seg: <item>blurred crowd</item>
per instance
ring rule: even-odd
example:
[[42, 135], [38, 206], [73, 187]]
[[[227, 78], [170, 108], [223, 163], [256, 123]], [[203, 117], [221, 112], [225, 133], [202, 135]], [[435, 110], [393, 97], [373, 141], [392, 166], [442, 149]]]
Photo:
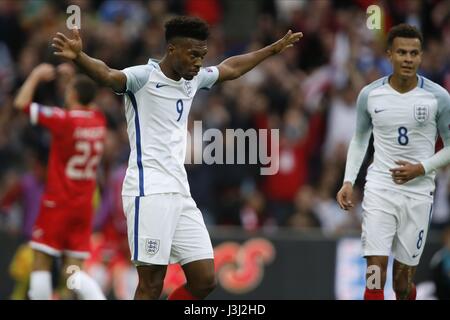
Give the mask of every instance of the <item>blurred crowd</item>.
[[[280, 129], [279, 173], [268, 176], [260, 176], [259, 165], [186, 165], [191, 191], [208, 225], [237, 225], [249, 230], [270, 229], [285, 227], [296, 228], [299, 232], [319, 228], [326, 234], [335, 235], [360, 230], [361, 201], [365, 172], [374, 151], [370, 148], [358, 180], [355, 195], [356, 206], [348, 213], [342, 213], [334, 198], [342, 182], [347, 148], [355, 128], [356, 111], [355, 107], [356, 97], [363, 86], [391, 72], [390, 64], [385, 55], [385, 36], [390, 27], [401, 22], [407, 22], [421, 28], [426, 41], [420, 74], [450, 90], [450, 1], [426, 0], [373, 1], [289, 0], [131, 0], [79, 1], [1, 0], [0, 5], [0, 228], [28, 237], [45, 177], [48, 150], [50, 142], [48, 132], [38, 127], [32, 127], [25, 116], [13, 110], [12, 103], [16, 91], [35, 66], [43, 62], [58, 64], [64, 62], [52, 55], [51, 40], [57, 32], [70, 33], [66, 26], [66, 8], [73, 3], [81, 7], [81, 33], [85, 52], [116, 69], [147, 63], [149, 57], [160, 59], [165, 51], [164, 22], [172, 16], [182, 14], [200, 16], [211, 25], [211, 33], [204, 65], [216, 65], [227, 57], [259, 48], [279, 39], [290, 29], [303, 32], [304, 36], [297, 45], [266, 61], [240, 79], [214, 86], [212, 90], [199, 93], [194, 101], [190, 116], [190, 129], [195, 121], [201, 120], [203, 129]], [[105, 152], [99, 174], [96, 228], [111, 228], [126, 232], [120, 213], [120, 190], [129, 151], [122, 97], [103, 87], [98, 93], [95, 103], [108, 117], [108, 131]], [[438, 174], [435, 210], [432, 223], [433, 228], [439, 228], [449, 223], [449, 194], [450, 172], [445, 170]], [[64, 83], [55, 82], [41, 85], [34, 100], [49, 105], [62, 105]], [[366, 7], [376, 3], [382, 8], [381, 29], [370, 30], [366, 26]]]

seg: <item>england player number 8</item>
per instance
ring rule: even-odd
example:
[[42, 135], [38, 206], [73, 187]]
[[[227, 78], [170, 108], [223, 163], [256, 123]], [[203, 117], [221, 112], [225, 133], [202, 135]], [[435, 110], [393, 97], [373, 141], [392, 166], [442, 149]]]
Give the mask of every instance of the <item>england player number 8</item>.
[[399, 135], [398, 138], [398, 143], [401, 145], [407, 145], [409, 141], [409, 139], [407, 135], [408, 131], [406, 127], [400, 127], [398, 130]]

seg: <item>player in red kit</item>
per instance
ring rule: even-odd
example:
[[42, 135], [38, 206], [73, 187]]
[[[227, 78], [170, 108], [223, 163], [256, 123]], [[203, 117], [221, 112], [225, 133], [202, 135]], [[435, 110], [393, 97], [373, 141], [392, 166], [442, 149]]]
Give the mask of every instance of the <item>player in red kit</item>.
[[69, 289], [73, 289], [80, 299], [105, 299], [99, 287], [81, 268], [82, 263], [89, 255], [89, 241], [92, 228], [93, 206], [93, 196], [96, 186], [96, 168], [102, 153], [106, 120], [100, 111], [90, 108], [90, 104], [96, 95], [96, 84], [86, 76], [76, 75], [68, 83], [65, 90], [65, 99], [66, 109], [45, 106], [32, 102], [33, 95], [38, 84], [42, 81], [50, 81], [55, 79], [57, 73], [54, 67], [48, 64], [41, 64], [34, 69], [21, 88], [14, 102], [16, 108], [23, 110], [30, 116], [31, 123], [45, 127], [50, 131], [52, 138], [49, 158], [47, 180], [40, 206], [40, 211], [32, 233], [31, 246], [34, 252], [33, 271], [31, 275], [29, 295], [30, 299], [50, 299], [52, 294], [51, 276], [50, 271], [54, 257], [64, 256], [64, 274], [69, 277], [67, 281]]

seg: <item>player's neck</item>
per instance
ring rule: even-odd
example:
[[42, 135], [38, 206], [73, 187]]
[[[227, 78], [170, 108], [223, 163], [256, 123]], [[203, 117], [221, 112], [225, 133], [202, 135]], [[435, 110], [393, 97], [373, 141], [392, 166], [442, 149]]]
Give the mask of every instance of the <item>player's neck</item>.
[[168, 78], [173, 80], [178, 81], [181, 79], [181, 76], [175, 72], [171, 66], [170, 61], [165, 57], [164, 57], [159, 64], [161, 70], [164, 75]]
[[404, 78], [405, 77], [396, 76], [394, 73], [389, 79], [389, 83], [392, 88], [400, 93], [405, 93], [410, 91], [414, 89], [417, 85], [418, 80], [416, 74], [412, 77]]

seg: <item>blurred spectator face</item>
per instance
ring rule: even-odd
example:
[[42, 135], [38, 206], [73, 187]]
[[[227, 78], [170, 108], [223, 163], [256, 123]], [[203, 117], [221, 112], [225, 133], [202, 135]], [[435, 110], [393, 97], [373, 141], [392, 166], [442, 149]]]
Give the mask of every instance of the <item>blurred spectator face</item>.
[[257, 192], [255, 192], [248, 198], [247, 203], [247, 205], [255, 210], [259, 214], [263, 212], [265, 205], [264, 197], [263, 197], [261, 193]]
[[21, 76], [24, 78], [30, 74], [32, 70], [39, 62], [39, 58], [38, 49], [34, 46], [30, 46], [32, 45], [26, 47], [21, 51], [17, 65], [18, 68]]
[[422, 1], [416, 0], [410, 0], [406, 2], [406, 9], [407, 13], [411, 15], [416, 14], [420, 14], [422, 6]]
[[345, 106], [351, 108], [353, 108], [355, 105], [354, 101], [355, 102], [357, 98], [357, 91], [354, 89], [353, 84], [349, 84], [343, 91], [342, 93], [342, 97], [345, 102], [346, 102]]
[[164, 16], [167, 11], [167, 2], [163, 0], [155, 0], [148, 2], [148, 11], [150, 15], [153, 19], [157, 19]]
[[409, 38], [397, 37], [393, 40], [392, 47], [388, 51], [389, 58], [392, 64], [394, 73], [404, 79], [410, 78], [416, 76], [417, 70], [422, 60], [422, 52], [420, 40], [416, 38]]
[[173, 69], [183, 78], [187, 80], [191, 80], [197, 75], [202, 64], [204, 58], [207, 53], [207, 42], [190, 38], [178, 38], [168, 45], [168, 54], [172, 62]]
[[295, 142], [302, 138], [305, 132], [305, 122], [301, 112], [299, 110], [290, 108], [286, 113], [284, 117], [284, 128], [283, 133], [285, 138], [290, 142]]
[[315, 197], [314, 190], [311, 186], [305, 185], [298, 192], [295, 199], [295, 205], [297, 210], [302, 211], [310, 210], [313, 205]]

